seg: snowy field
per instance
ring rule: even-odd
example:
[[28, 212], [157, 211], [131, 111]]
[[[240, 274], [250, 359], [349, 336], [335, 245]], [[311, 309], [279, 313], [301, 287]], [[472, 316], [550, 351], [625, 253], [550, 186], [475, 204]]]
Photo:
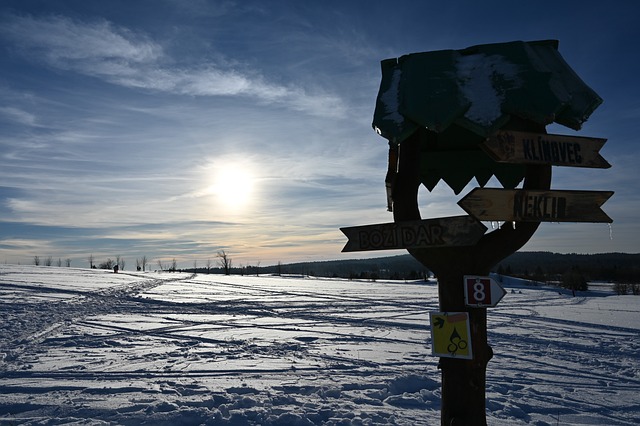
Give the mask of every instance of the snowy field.
[[[211, 425], [435, 425], [439, 424], [440, 373], [431, 351], [427, 312], [438, 309], [436, 283], [366, 282], [295, 277], [196, 275], [172, 273], [113, 272], [71, 268], [0, 265], [0, 425], [102, 424]], [[489, 338], [496, 355], [489, 365], [487, 384], [487, 410], [489, 425], [640, 425], [640, 296], [614, 296], [606, 286], [572, 297], [553, 288], [507, 286], [508, 295], [489, 314]]]

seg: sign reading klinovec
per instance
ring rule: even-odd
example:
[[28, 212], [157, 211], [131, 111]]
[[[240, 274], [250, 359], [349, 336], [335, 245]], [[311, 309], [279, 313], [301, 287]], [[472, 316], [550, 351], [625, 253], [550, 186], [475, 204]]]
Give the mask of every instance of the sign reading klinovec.
[[503, 163], [526, 164], [543, 164], [561, 166], [599, 168], [608, 168], [612, 166], [598, 153], [607, 140], [602, 138], [572, 136], [549, 134], [541, 134], [508, 130], [501, 130], [489, 137], [481, 146], [495, 161]]

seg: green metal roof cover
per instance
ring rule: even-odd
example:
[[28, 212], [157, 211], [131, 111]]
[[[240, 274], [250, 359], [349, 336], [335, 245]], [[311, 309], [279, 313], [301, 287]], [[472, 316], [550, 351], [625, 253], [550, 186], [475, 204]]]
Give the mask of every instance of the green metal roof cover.
[[[382, 77], [373, 122], [375, 130], [392, 143], [398, 144], [418, 130], [427, 131], [423, 139], [423, 151], [430, 153], [422, 157], [422, 181], [430, 191], [442, 177], [458, 194], [474, 175], [482, 187], [494, 173], [505, 187], [515, 187], [524, 175], [524, 166], [495, 163], [479, 149], [478, 145], [489, 135], [515, 118], [544, 125], [555, 122], [579, 131], [582, 124], [602, 102], [601, 98], [580, 79], [559, 54], [557, 40], [515, 42], [480, 45], [461, 50], [446, 50], [412, 54], [382, 61]], [[464, 165], [459, 162], [465, 157]]]

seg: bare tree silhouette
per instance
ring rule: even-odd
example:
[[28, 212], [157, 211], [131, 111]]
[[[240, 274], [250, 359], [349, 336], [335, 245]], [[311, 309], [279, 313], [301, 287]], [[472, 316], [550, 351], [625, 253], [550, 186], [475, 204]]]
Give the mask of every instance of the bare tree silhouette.
[[224, 250], [220, 250], [217, 255], [219, 264], [224, 270], [225, 275], [230, 275], [231, 266], [232, 264], [232, 260]]

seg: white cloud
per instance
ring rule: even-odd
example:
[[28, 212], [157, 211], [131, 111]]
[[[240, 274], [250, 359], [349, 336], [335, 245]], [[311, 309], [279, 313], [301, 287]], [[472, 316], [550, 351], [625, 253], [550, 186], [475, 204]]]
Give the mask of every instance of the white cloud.
[[92, 22], [78, 22], [65, 17], [56, 16], [43, 18], [25, 17], [15, 17], [5, 22], [0, 32], [15, 42], [29, 57], [43, 60], [51, 67], [67, 70], [102, 79], [110, 83], [132, 88], [143, 89], [181, 95], [202, 96], [241, 96], [253, 98], [265, 103], [273, 103], [314, 115], [334, 117], [343, 115], [347, 109], [339, 96], [322, 93], [313, 93], [303, 88], [270, 83], [258, 72], [243, 72], [204, 62], [192, 68], [174, 66], [172, 58], [168, 57], [161, 46], [146, 36], [112, 24], [103, 20]]
[[161, 47], [144, 37], [122, 28], [116, 27], [108, 22], [103, 20], [90, 23], [78, 23], [68, 18], [57, 16], [40, 19], [30, 17], [15, 17], [4, 24], [2, 32], [16, 40], [22, 47], [42, 53], [51, 64], [62, 67], [83, 68], [87, 61], [95, 66], [99, 63], [117, 63], [121, 61], [136, 63], [142, 63], [155, 61], [163, 55]]
[[35, 115], [21, 109], [13, 107], [0, 107], [0, 114], [13, 121], [23, 125], [32, 126], [36, 126], [36, 117]]

